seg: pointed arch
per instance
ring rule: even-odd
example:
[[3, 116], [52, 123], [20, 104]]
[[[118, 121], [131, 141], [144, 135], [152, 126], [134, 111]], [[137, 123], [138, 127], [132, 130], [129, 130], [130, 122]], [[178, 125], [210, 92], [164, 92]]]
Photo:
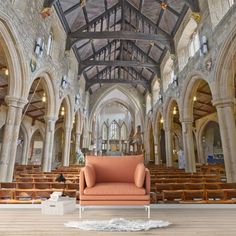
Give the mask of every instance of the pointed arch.
[[144, 115], [142, 105], [138, 100], [138, 98], [135, 98], [135, 97], [128, 89], [121, 85], [117, 84], [114, 85], [108, 88], [97, 98], [96, 97], [96, 101], [93, 105], [89, 116], [89, 124], [90, 130], [92, 126], [92, 122], [94, 115], [95, 114], [103, 99], [109, 95], [111, 93], [117, 89], [120, 92], [130, 100], [130, 106], [136, 109], [137, 111], [138, 116], [140, 120], [141, 126], [144, 127]]
[[208, 85], [212, 95], [213, 100], [214, 100], [214, 96], [215, 94], [213, 93], [214, 89], [213, 84], [208, 82], [204, 77], [204, 75], [199, 72], [195, 72], [195, 73], [189, 75], [189, 76], [183, 86], [182, 95], [181, 93], [182, 97], [180, 99], [180, 104], [182, 104], [182, 108], [180, 114], [180, 119], [186, 119], [193, 120], [193, 113], [192, 109], [194, 101], [193, 100], [194, 95], [195, 95], [197, 90], [198, 90], [200, 83], [204, 81]]
[[8, 95], [14, 97], [22, 99], [26, 99], [23, 95], [23, 91], [26, 86], [26, 79], [24, 78], [29, 78], [28, 76], [28, 72], [26, 64], [26, 60], [23, 55], [23, 51], [19, 42], [19, 40], [15, 31], [11, 24], [11, 19], [10, 21], [9, 16], [7, 16], [2, 12], [0, 12], [0, 35], [2, 39], [1, 41], [2, 47], [6, 56], [7, 64], [9, 71], [9, 78]]

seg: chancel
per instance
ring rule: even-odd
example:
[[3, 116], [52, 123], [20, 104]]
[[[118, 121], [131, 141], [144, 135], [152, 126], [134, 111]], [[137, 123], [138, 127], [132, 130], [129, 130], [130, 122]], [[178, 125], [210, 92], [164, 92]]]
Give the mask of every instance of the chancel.
[[236, 0], [40, 0], [0, 0], [0, 231], [0, 235], [89, 235], [95, 233], [112, 235], [118, 232], [123, 235], [131, 235], [133, 231], [139, 231], [140, 235], [148, 234], [153, 235], [236, 235], [236, 105]]

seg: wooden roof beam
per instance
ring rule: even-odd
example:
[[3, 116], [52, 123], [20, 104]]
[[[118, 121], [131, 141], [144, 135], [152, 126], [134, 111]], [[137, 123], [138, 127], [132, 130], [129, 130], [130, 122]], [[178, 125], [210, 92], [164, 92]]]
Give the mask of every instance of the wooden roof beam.
[[127, 7], [134, 11], [141, 19], [153, 28], [159, 33], [163, 35], [165, 37], [167, 38], [165, 39], [169, 39], [171, 38], [169, 34], [165, 31], [158, 27], [157, 25], [144, 15], [136, 8], [131, 4], [127, 1], [125, 3]]
[[44, 0], [43, 8], [44, 6], [44, 8], [48, 7], [52, 7], [52, 5], [58, 0]]
[[144, 63], [137, 61], [125, 61], [121, 60], [109, 61], [98, 61], [90, 60], [88, 61], [84, 61], [79, 64], [79, 74], [81, 74], [84, 70], [86, 68], [92, 66], [112, 66], [118, 66], [135, 67], [147, 67], [154, 71], [155, 73], [159, 72], [157, 65], [149, 63]]
[[170, 48], [171, 47], [169, 41], [166, 37], [164, 37], [161, 35], [153, 34], [149, 34], [137, 32], [125, 31], [106, 31], [102, 32], [87, 32], [77, 33], [77, 32], [69, 34], [67, 39], [66, 48], [68, 50], [77, 42], [84, 39], [110, 39], [131, 40], [150, 41], [154, 41], [161, 42], [165, 45]]
[[66, 15], [70, 13], [76, 9], [81, 6], [80, 2], [76, 4], [65, 11], [64, 14]]
[[88, 28], [93, 26], [95, 23], [103, 18], [106, 18], [104, 17], [111, 15], [109, 14], [115, 10], [120, 7], [120, 3], [119, 2], [110, 8], [106, 10], [106, 11], [99, 15], [88, 23], [77, 30], [78, 31], [73, 32], [73, 34], [77, 34], [78, 35]]
[[91, 81], [86, 81], [86, 91], [90, 89], [89, 88], [95, 84], [100, 83], [98, 84], [109, 83], [116, 83], [135, 84], [133, 85], [140, 84], [144, 86], [144, 87], [148, 89], [149, 86], [147, 82], [146, 81], [138, 80], [130, 80], [124, 79], [117, 78], [113, 79], [94, 79]]
[[199, 1], [197, 0], [184, 0], [189, 7], [193, 12], [200, 12]]
[[133, 42], [132, 41], [128, 41], [127, 43], [128, 47], [130, 44], [133, 49], [134, 50], [135, 50], [139, 53], [143, 55], [141, 56], [144, 56], [146, 60], [147, 60], [153, 63], [158, 63], [153, 59], [146, 53]]
[[104, 50], [108, 48], [109, 48], [110, 44], [111, 45], [116, 41], [118, 40], [115, 39], [113, 40], [101, 48], [99, 50], [95, 51], [95, 53], [85, 59], [84, 61], [90, 60], [91, 59], [98, 55]]

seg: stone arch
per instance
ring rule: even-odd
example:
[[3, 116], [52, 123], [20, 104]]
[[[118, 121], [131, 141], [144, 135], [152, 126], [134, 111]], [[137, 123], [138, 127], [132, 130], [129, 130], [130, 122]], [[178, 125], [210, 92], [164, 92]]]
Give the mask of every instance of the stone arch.
[[212, 95], [213, 101], [214, 99], [214, 92], [213, 94], [214, 89], [213, 84], [208, 82], [204, 77], [204, 75], [198, 72], [190, 75], [189, 76], [183, 86], [182, 95], [182, 96], [180, 99], [180, 104], [182, 104], [182, 109], [180, 109], [180, 117], [181, 121], [183, 119], [193, 120], [193, 113], [191, 109], [192, 109], [194, 101], [193, 102], [193, 97], [197, 90], [200, 83], [203, 81], [207, 83], [210, 89]]
[[64, 101], [65, 108], [65, 112], [66, 116], [64, 117], [65, 121], [64, 120], [65, 127], [70, 127], [72, 126], [72, 122], [73, 114], [74, 113], [71, 100], [70, 96], [66, 96], [61, 99], [60, 103], [56, 112], [57, 116], [58, 117], [60, 110], [61, 106], [63, 103]]
[[[29, 142], [29, 146], [31, 150], [32, 155], [31, 158], [31, 162], [35, 164], [37, 163], [38, 164], [42, 164], [43, 151], [44, 145], [44, 136], [42, 132], [42, 129], [40, 128], [36, 128], [32, 134], [31, 135]], [[37, 141], [41, 142], [41, 145], [43, 146], [37, 146], [38, 149], [41, 149], [41, 153], [34, 152], [33, 146], [34, 148], [34, 142]], [[37, 134], [41, 135], [40, 136], [40, 140], [35, 140]]]
[[31, 139], [33, 135], [37, 132], [39, 132], [42, 137], [44, 137], [44, 132], [41, 127], [39, 127], [35, 129], [31, 135]]
[[[172, 97], [169, 97], [165, 105], [164, 113], [165, 117], [165, 122], [164, 126], [165, 132], [165, 137], [166, 151], [167, 159], [166, 157], [167, 166], [173, 166], [174, 162], [177, 158], [177, 149], [181, 148], [177, 146], [181, 143], [181, 140], [176, 140], [176, 138], [178, 139], [179, 130], [181, 129], [182, 131], [182, 126], [180, 120], [181, 109], [179, 104], [180, 104], [178, 100]], [[176, 112], [176, 114], [174, 114], [174, 109]]]
[[1, 43], [3, 47], [4, 52], [6, 56], [7, 63], [9, 68], [9, 78], [8, 95], [14, 97], [24, 99], [23, 95], [22, 97], [22, 92], [25, 85], [26, 87], [26, 83], [24, 83], [26, 77], [27, 79], [28, 77], [28, 73], [26, 65], [26, 61], [23, 55], [22, 49], [20, 46], [20, 44], [15, 32], [11, 24], [11, 20], [4, 13], [0, 12], [0, 31]]
[[171, 109], [172, 109], [173, 103], [176, 103], [178, 108], [179, 116], [181, 113], [181, 108], [179, 101], [180, 100], [176, 100], [178, 99], [172, 97], [168, 97], [168, 99], [166, 103], [165, 102], [164, 113], [163, 111], [165, 122], [165, 126], [169, 127], [169, 128], [171, 127], [171, 123], [170, 123], [173, 118], [173, 113]]
[[91, 125], [92, 118], [99, 104], [102, 100], [104, 98], [110, 93], [114, 90], [116, 89], [122, 93], [130, 99], [130, 100], [137, 109], [139, 111], [141, 123], [142, 127], [144, 127], [145, 121], [143, 112], [143, 108], [142, 108], [140, 103], [136, 101], [135, 97], [124, 87], [118, 84], [114, 85], [105, 90], [98, 98], [92, 108], [90, 113], [89, 120], [89, 128]]
[[204, 158], [203, 148], [202, 145], [202, 141], [203, 133], [207, 125], [210, 121], [217, 122], [218, 124], [218, 121], [217, 116], [213, 116], [215, 117], [206, 117], [206, 119], [204, 119], [198, 128], [195, 132], [196, 142], [198, 142], [198, 150], [197, 148], [198, 156], [198, 162], [203, 163], [207, 162], [206, 161]]
[[167, 162], [166, 161], [165, 141], [164, 122], [163, 113], [160, 108], [158, 109], [157, 109], [155, 114], [154, 117], [153, 128], [154, 126], [154, 138], [156, 147], [155, 148], [155, 164], [159, 164]]
[[[27, 145], [30, 140], [29, 139], [29, 135], [26, 127], [24, 123], [22, 122], [20, 126], [19, 135], [20, 137], [20, 133], [24, 134], [23, 135], [23, 139], [21, 143], [18, 142], [17, 145], [16, 157], [15, 162], [19, 161], [17, 162], [19, 163], [23, 163], [23, 162], [26, 157], [23, 155], [27, 155], [27, 153], [25, 153], [25, 145]], [[19, 137], [17, 138], [19, 139]]]
[[234, 79], [236, 71], [236, 26], [235, 26], [221, 47], [221, 49], [217, 57], [214, 76], [215, 80], [215, 83], [216, 99], [234, 99]]
[[[100, 105], [96, 111], [95, 112], [93, 116], [92, 115], [89, 117], [93, 117], [95, 115], [99, 114], [102, 109], [110, 103], [117, 101], [119, 102], [128, 109], [131, 115], [133, 120], [134, 120], [135, 112], [134, 114], [133, 108], [134, 107], [132, 107], [126, 102], [120, 99], [116, 98], [112, 99], [111, 99], [107, 101]], [[91, 131], [92, 128], [92, 123], [90, 120], [89, 127]]]
[[27, 95], [28, 96], [30, 89], [32, 85], [37, 78], [40, 78], [44, 89], [46, 94], [47, 102], [47, 114], [45, 114], [46, 116], [51, 117], [55, 117], [56, 115], [56, 97], [55, 86], [53, 82], [52, 82], [53, 80], [51, 74], [46, 71], [43, 69], [39, 71], [34, 75], [34, 79], [33, 79], [25, 92]]

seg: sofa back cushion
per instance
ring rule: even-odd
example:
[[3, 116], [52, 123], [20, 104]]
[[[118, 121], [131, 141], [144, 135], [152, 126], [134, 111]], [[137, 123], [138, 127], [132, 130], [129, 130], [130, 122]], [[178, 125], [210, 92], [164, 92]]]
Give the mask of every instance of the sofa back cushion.
[[96, 181], [96, 177], [95, 170], [92, 164], [86, 164], [86, 167], [85, 165], [84, 170], [85, 180], [87, 187], [93, 187], [95, 185]]
[[134, 182], [137, 187], [142, 188], [144, 184], [145, 176], [145, 167], [143, 163], [138, 163], [140, 164], [137, 164], [134, 175]]
[[94, 156], [87, 156], [86, 159], [86, 164], [91, 164], [94, 166], [96, 177], [96, 183], [109, 182], [119, 182], [130, 183], [134, 183], [134, 174], [136, 167], [138, 163], [143, 163], [144, 160], [143, 155], [136, 155], [134, 156], [122, 156], [118, 157], [106, 156], [102, 157]]

